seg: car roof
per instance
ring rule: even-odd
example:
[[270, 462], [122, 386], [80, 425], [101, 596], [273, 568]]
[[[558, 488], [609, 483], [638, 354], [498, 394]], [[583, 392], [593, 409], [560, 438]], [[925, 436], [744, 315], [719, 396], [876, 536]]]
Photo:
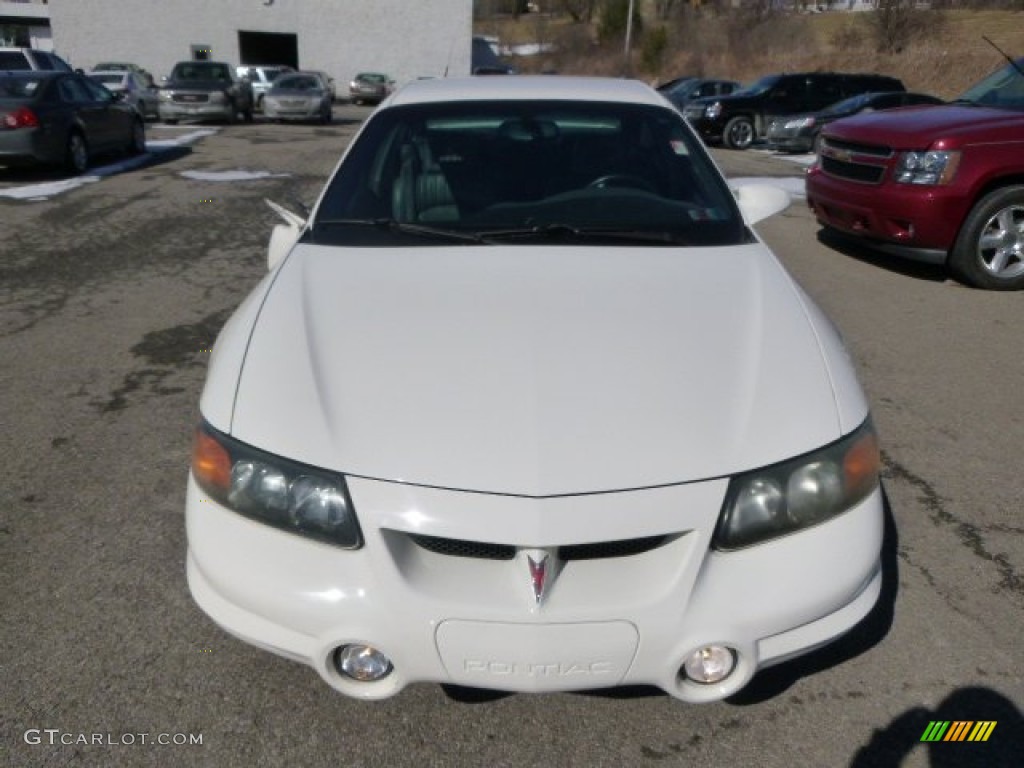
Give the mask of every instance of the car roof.
[[391, 101], [392, 105], [458, 101], [503, 100], [537, 100], [625, 102], [665, 107], [664, 98], [649, 86], [638, 80], [592, 77], [537, 75], [516, 75], [502, 78], [476, 77], [444, 78], [412, 81], [395, 93]]

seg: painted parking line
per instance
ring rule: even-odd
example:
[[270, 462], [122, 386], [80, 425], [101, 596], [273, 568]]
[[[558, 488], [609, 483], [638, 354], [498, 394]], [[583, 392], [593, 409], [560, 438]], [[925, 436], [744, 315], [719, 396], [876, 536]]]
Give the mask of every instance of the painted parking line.
[[203, 129], [191, 131], [171, 139], [146, 140], [146, 153], [105, 165], [92, 168], [88, 173], [76, 177], [0, 189], [0, 197], [31, 202], [44, 201], [86, 185], [94, 183], [106, 177], [137, 168], [149, 162], [150, 156], [192, 144], [200, 139], [217, 133], [217, 129]]

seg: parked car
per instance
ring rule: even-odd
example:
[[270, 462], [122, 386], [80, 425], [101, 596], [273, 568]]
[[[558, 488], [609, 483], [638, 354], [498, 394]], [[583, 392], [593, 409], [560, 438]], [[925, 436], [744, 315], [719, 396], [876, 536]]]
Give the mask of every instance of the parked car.
[[149, 71], [139, 65], [131, 62], [119, 61], [104, 61], [98, 63], [93, 67], [92, 71], [114, 72], [133, 72], [141, 76], [151, 85], [155, 85], [154, 79]]
[[770, 185], [729, 186], [684, 118], [650, 87], [632, 79], [519, 76], [413, 80], [367, 118], [325, 188], [308, 221], [285, 210], [267, 249], [270, 272], [228, 320], [215, 345], [203, 393], [186, 498], [188, 583], [198, 606], [229, 632], [248, 642], [311, 666], [337, 691], [363, 699], [384, 699], [421, 680], [516, 692], [652, 685], [690, 703], [718, 700], [736, 694], [760, 668], [824, 645], [859, 623], [879, 597], [883, 512], [878, 449], [866, 399], [837, 332], [750, 225], [788, 205], [788, 194]]
[[773, 118], [817, 111], [844, 98], [870, 91], [906, 91], [904, 85], [897, 79], [879, 74], [809, 73], [768, 75], [748, 87], [725, 96], [692, 100], [685, 108], [685, 115], [691, 124], [706, 141], [721, 141], [727, 148], [746, 149], [756, 141], [766, 136], [768, 125]]
[[86, 170], [92, 157], [115, 150], [137, 155], [145, 152], [145, 129], [142, 118], [134, 108], [85, 76], [71, 72], [0, 72], [0, 165], [62, 165], [71, 173], [80, 173]]
[[686, 104], [695, 99], [712, 97], [731, 94], [741, 88], [741, 83], [731, 80], [690, 77], [683, 77], [667, 82], [656, 89], [661, 93], [680, 110], [685, 109]]
[[809, 152], [816, 149], [817, 140], [822, 128], [833, 121], [864, 112], [878, 111], [908, 106], [934, 105], [945, 103], [942, 99], [928, 94], [896, 91], [892, 92], [868, 92], [844, 99], [818, 112], [772, 118], [768, 126], [767, 141], [769, 148], [787, 152]]
[[823, 131], [819, 157], [806, 178], [807, 201], [818, 220], [829, 232], [842, 234], [884, 253], [946, 266], [959, 280], [974, 287], [1001, 290], [1024, 290], [1024, 64], [1023, 57], [981, 80], [948, 105], [860, 115], [829, 124]]
[[243, 65], [236, 68], [236, 75], [241, 79], [247, 79], [251, 86], [256, 110], [260, 112], [263, 108], [263, 100], [275, 79], [281, 74], [295, 71], [293, 67], [282, 65]]
[[143, 75], [135, 71], [125, 70], [123, 71], [93, 71], [88, 73], [89, 77], [115, 94], [119, 94], [124, 101], [132, 106], [145, 118], [159, 118], [159, 89], [149, 84]]
[[251, 84], [245, 79], [238, 78], [231, 66], [225, 62], [207, 61], [184, 61], [176, 64], [160, 91], [160, 117], [165, 123], [173, 124], [182, 119], [204, 120], [211, 119], [234, 122], [240, 114], [249, 123], [253, 118], [254, 102]]
[[280, 75], [273, 83], [264, 100], [264, 113], [267, 118], [279, 120], [317, 120], [323, 123], [329, 123], [332, 118], [332, 98], [320, 76], [314, 73], [302, 71]]
[[356, 75], [350, 83], [349, 88], [350, 101], [354, 104], [379, 104], [393, 91], [394, 81], [386, 74], [371, 72], [364, 72]]
[[499, 56], [496, 50], [496, 42], [482, 36], [473, 36], [471, 44], [471, 72], [475, 75], [509, 75], [517, 73], [515, 68], [504, 62]]
[[70, 72], [74, 70], [64, 59], [54, 53], [25, 47], [0, 47], [0, 71], [18, 71], [27, 70], [50, 71], [61, 71]]

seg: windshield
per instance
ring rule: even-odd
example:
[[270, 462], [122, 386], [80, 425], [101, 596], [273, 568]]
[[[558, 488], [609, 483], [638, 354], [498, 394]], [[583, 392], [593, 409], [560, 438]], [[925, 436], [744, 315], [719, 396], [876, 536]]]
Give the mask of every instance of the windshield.
[[733, 92], [737, 95], [758, 95], [768, 90], [777, 83], [779, 79], [779, 75], [772, 75], [763, 77], [748, 86], [743, 87], [740, 90]]
[[390, 244], [416, 234], [418, 244], [436, 245], [445, 238], [425, 236], [445, 232], [459, 242], [502, 241], [509, 237], [532, 241], [590, 239], [603, 232], [609, 239], [668, 244], [730, 244], [744, 242], [747, 236], [732, 193], [681, 116], [672, 109], [634, 104], [508, 100], [400, 106], [380, 111], [369, 120], [326, 189], [314, 221], [313, 239], [335, 243]]
[[[1024, 75], [1010, 63], [1006, 66], [990, 75], [964, 92], [958, 100], [984, 106], [1020, 111], [1024, 111]], [[1018, 60], [1018, 66], [1024, 69], [1024, 59]]]
[[227, 82], [231, 81], [231, 75], [229, 69], [225, 64], [210, 62], [190, 62], [175, 65], [170, 79], [178, 81], [222, 81]]
[[106, 85], [111, 84], [120, 84], [124, 81], [124, 76], [120, 74], [91, 74], [90, 77], [93, 81]]
[[0, 76], [0, 99], [6, 99], [10, 98], [17, 99], [28, 98], [32, 97], [40, 90], [43, 79], [41, 76], [7, 76], [9, 77]]
[[273, 90], [290, 90], [307, 91], [320, 89], [321, 85], [318, 79], [312, 76], [280, 76], [273, 84]]
[[857, 111], [860, 109], [874, 97], [874, 93], [863, 93], [837, 102], [829, 106], [822, 110], [822, 114], [843, 114]]

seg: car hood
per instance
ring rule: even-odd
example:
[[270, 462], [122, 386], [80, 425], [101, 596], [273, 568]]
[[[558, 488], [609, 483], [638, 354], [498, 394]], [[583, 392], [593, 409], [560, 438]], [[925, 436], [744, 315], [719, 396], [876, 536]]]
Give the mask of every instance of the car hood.
[[835, 395], [819, 338], [820, 318], [767, 249], [759, 244], [731, 248], [439, 247], [367, 250], [299, 244], [282, 265], [254, 323], [238, 384], [230, 431], [244, 442], [296, 460], [350, 474], [441, 487], [530, 496], [544, 496], [637, 488], [717, 477], [779, 461], [823, 445], [841, 436]]
[[953, 148], [969, 143], [982, 143], [990, 139], [989, 131], [1009, 139], [1008, 130], [1018, 135], [1024, 127], [1024, 112], [963, 105], [925, 105], [920, 107], [909, 107], [896, 110], [861, 113], [834, 123], [828, 129], [829, 135], [862, 143], [866, 141], [891, 147], [895, 149], [914, 150], [930, 148], [936, 137], [941, 137], [943, 145], [934, 148]]

